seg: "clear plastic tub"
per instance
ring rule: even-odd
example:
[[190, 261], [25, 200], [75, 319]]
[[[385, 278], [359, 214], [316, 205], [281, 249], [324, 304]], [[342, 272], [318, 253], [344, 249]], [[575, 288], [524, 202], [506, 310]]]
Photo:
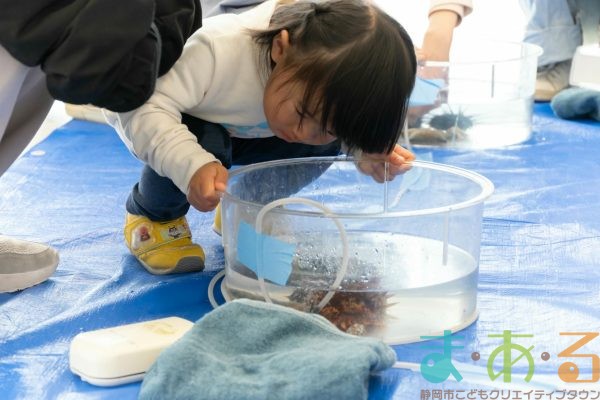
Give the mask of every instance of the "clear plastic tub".
[[345, 158], [313, 158], [268, 162], [240, 168], [230, 174], [228, 189], [222, 200], [222, 230], [225, 255], [225, 277], [221, 288], [226, 299], [247, 298], [270, 301], [305, 311], [320, 313], [346, 332], [377, 337], [394, 344], [421, 340], [421, 336], [441, 334], [445, 330], [461, 330], [477, 318], [476, 300], [483, 203], [493, 191], [493, 184], [481, 175], [459, 168], [428, 162], [415, 162], [409, 172], [385, 183], [379, 183], [358, 171], [353, 160]]
[[533, 44], [490, 41], [459, 41], [452, 50], [449, 62], [427, 62], [418, 67], [417, 98], [414, 106], [409, 108], [408, 128], [405, 132], [405, 146], [415, 145], [466, 148], [486, 148], [506, 146], [523, 142], [531, 137], [531, 129], [532, 109], [538, 58], [543, 51], [540, 47]]

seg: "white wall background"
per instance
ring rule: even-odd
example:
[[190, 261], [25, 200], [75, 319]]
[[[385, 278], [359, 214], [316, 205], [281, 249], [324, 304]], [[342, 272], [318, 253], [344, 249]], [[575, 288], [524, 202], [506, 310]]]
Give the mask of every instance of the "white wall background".
[[[518, 0], [474, 0], [474, 8], [473, 13], [466, 17], [460, 26], [456, 28], [454, 40], [458, 41], [462, 38], [486, 38], [521, 42], [525, 20]], [[427, 15], [429, 1], [425, 0], [375, 0], [373, 1], [402, 24], [412, 37], [415, 45], [420, 46], [428, 22]]]
[[[456, 39], [459, 40], [463, 37], [488, 38], [498, 40], [521, 41], [523, 34], [525, 19], [518, 0], [474, 0], [474, 10], [455, 31]], [[412, 36], [415, 45], [420, 45], [427, 21], [428, 0], [374, 0], [374, 2], [400, 22]], [[575, 0], [580, 11], [580, 16], [582, 23], [585, 43], [600, 43], [600, 0]]]

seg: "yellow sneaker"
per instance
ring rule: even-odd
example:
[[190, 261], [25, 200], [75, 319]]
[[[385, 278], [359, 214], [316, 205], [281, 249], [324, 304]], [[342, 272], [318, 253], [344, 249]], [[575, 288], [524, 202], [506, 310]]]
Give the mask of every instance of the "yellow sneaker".
[[205, 254], [202, 248], [191, 241], [191, 233], [185, 217], [165, 222], [155, 222], [143, 216], [128, 214], [126, 218], [126, 224], [124, 230], [126, 244], [131, 252], [150, 273], [159, 275], [163, 274], [180, 273], [195, 271], [200, 271], [204, 269]]
[[222, 235], [222, 230], [221, 209], [221, 204], [219, 203], [216, 208], [215, 210], [214, 221], [212, 226], [212, 230], [220, 236]]

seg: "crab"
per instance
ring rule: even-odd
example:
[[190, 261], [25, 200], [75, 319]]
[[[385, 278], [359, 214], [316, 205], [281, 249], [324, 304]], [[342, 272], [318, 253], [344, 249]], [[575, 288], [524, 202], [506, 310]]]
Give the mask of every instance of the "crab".
[[331, 322], [339, 329], [347, 333], [360, 336], [365, 335], [371, 330], [382, 326], [385, 320], [388, 297], [387, 293], [381, 292], [364, 291], [364, 284], [358, 283], [351, 283], [344, 286], [344, 291], [337, 291], [327, 304], [318, 311], [317, 306], [327, 292], [322, 290], [297, 289], [288, 297], [294, 302], [302, 304], [304, 309], [320, 314]]

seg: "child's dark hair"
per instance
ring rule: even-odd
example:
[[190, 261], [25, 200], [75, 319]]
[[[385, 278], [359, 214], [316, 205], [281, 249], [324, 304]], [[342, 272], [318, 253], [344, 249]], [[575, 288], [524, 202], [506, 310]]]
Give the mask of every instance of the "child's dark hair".
[[298, 1], [277, 6], [268, 29], [254, 33], [255, 41], [262, 46], [261, 61], [265, 63], [262, 70], [270, 71], [272, 64], [270, 51], [273, 39], [283, 29], [288, 30], [291, 46], [283, 63], [285, 70], [291, 72], [290, 81], [297, 81], [306, 84], [301, 110], [315, 116], [318, 110], [323, 133], [329, 129], [346, 145], [349, 151], [356, 149], [371, 153], [389, 153], [399, 140], [416, 74], [416, 56], [411, 39], [399, 23], [375, 6], [360, 0], [330, 0], [326, 1]]

